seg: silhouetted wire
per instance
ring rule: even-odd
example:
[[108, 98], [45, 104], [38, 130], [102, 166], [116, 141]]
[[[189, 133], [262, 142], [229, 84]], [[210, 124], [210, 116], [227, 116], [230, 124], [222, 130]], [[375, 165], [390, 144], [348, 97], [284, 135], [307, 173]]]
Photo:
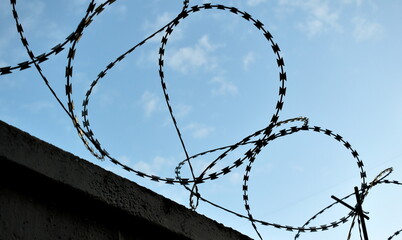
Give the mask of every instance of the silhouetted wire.
[[[265, 29], [263, 23], [255, 19], [249, 14], [234, 7], [229, 7], [219, 4], [206, 3], [202, 5], [196, 5], [189, 7], [189, 0], [184, 0], [181, 12], [163, 27], [156, 31], [140, 42], [135, 45], [106, 66], [92, 83], [85, 95], [82, 105], [83, 109], [81, 113], [83, 120], [81, 126], [76, 115], [72, 94], [73, 90], [72, 79], [73, 73], [73, 62], [78, 42], [83, 35], [84, 31], [92, 22], [95, 17], [103, 12], [107, 6], [113, 4], [116, 0], [108, 0], [98, 5], [92, 0], [90, 2], [83, 17], [77, 26], [75, 31], [68, 36], [65, 41], [56, 45], [47, 52], [36, 56], [30, 48], [16, 9], [16, 0], [10, 0], [13, 15], [21, 41], [27, 52], [30, 60], [22, 62], [14, 66], [0, 67], [0, 75], [10, 74], [17, 69], [21, 71], [30, 68], [33, 64], [54, 97], [72, 121], [80, 138], [88, 150], [97, 158], [102, 160], [106, 157], [113, 163], [143, 178], [147, 178], [153, 181], [169, 184], [181, 184], [190, 192], [189, 201], [191, 209], [196, 210], [200, 200], [213, 206], [235, 215], [249, 220], [258, 236], [262, 239], [256, 224], [273, 227], [290, 231], [297, 231], [295, 239], [299, 238], [301, 232], [310, 232], [325, 231], [347, 222], [349, 218], [353, 217], [348, 239], [350, 239], [352, 230], [355, 224], [356, 214], [353, 210], [347, 215], [331, 223], [313, 227], [308, 227], [313, 220], [339, 202], [334, 202], [316, 214], [300, 227], [277, 224], [253, 218], [249, 202], [248, 183], [250, 176], [252, 165], [263, 148], [267, 146], [269, 142], [281, 137], [293, 134], [302, 131], [311, 131], [328, 135], [344, 145], [349, 150], [356, 161], [359, 169], [361, 181], [361, 201], [363, 202], [370, 189], [379, 184], [391, 184], [402, 185], [396, 181], [384, 180], [392, 172], [391, 168], [383, 171], [367, 186], [366, 181], [366, 174], [363, 163], [359, 158], [357, 151], [352, 148], [350, 144], [339, 135], [334, 133], [330, 130], [315, 126], [309, 126], [307, 117], [300, 117], [279, 121], [279, 113], [282, 109], [284, 103], [283, 99], [286, 94], [285, 82], [287, 81], [286, 73], [284, 69], [284, 61], [280, 54], [280, 48], [273, 40], [271, 33]], [[269, 43], [276, 58], [279, 71], [279, 98], [276, 104], [274, 114], [266, 127], [253, 133], [234, 144], [212, 149], [190, 156], [175, 117], [166, 85], [163, 68], [165, 50], [169, 37], [180, 21], [198, 12], [211, 9], [225, 11], [239, 16], [251, 23], [260, 31]], [[175, 170], [176, 177], [171, 178], [165, 178], [135, 170], [112, 157], [101, 145], [90, 126], [89, 115], [89, 100], [93, 89], [108, 71], [143, 44], [165, 30], [159, 50], [159, 74], [162, 88], [167, 106], [186, 158], [178, 164]], [[203, 197], [199, 192], [198, 185], [208, 180], [214, 180], [229, 173], [236, 168], [248, 161], [243, 178], [243, 200], [247, 215], [240, 214], [210, 201]], [[65, 90], [67, 97], [67, 107], [59, 98], [41, 69], [40, 64], [48, 60], [51, 55], [56, 55], [66, 49], [66, 44], [71, 44], [67, 56], [67, 64], [65, 70], [66, 83]], [[227, 157], [228, 153], [234, 151], [237, 147], [251, 145], [242, 158], [235, 160], [232, 165], [227, 166], [218, 171], [209, 173], [216, 164]], [[221, 150], [224, 151], [216, 158], [196, 177], [191, 161], [197, 157]], [[304, 122], [303, 126], [295, 126], [283, 129], [273, 134], [273, 130], [284, 124], [298, 121]], [[181, 168], [188, 163], [192, 178], [182, 178], [181, 173]], [[390, 240], [401, 233], [401, 229], [388, 238]], [[343, 201], [354, 194], [350, 194], [340, 199]], [[358, 219], [359, 232], [361, 238], [360, 220]], [[189, 184], [194, 184], [190, 189]]]
[[358, 215], [354, 216], [354, 221], [357, 217], [358, 221], [358, 229], [360, 240], [365, 240], [363, 233], [362, 224], [361, 222], [363, 221], [361, 219], [356, 216]]
[[[385, 178], [389, 176], [392, 173], [393, 169], [391, 168], [387, 168], [378, 174], [374, 179], [374, 180], [369, 183], [367, 187], [360, 191], [363, 193], [361, 195], [364, 202], [364, 198], [368, 195], [370, 189], [379, 184], [389, 184], [402, 185], [400, 182], [396, 181], [385, 180]], [[350, 240], [352, 235], [352, 231], [355, 226], [356, 215], [354, 211], [351, 211], [346, 218], [342, 218], [343, 223], [345, 223], [350, 219], [348, 218], [353, 217], [350, 228], [348, 233], [347, 240]], [[324, 213], [324, 212], [340, 202], [334, 202], [323, 209], [316, 214], [305, 223], [302, 227], [303, 228], [307, 228], [308, 225], [320, 215]], [[299, 238], [301, 232], [305, 232], [303, 230], [299, 230], [295, 236], [295, 240]], [[352, 193], [343, 198], [340, 200], [344, 200], [354, 195], [354, 193]], [[398, 235], [397, 231], [392, 237]], [[360, 229], [360, 224], [359, 227]]]
[[402, 231], [402, 229], [398, 231], [393, 234], [393, 235], [388, 238], [388, 240], [390, 240], [394, 238], [394, 237], [399, 235]]

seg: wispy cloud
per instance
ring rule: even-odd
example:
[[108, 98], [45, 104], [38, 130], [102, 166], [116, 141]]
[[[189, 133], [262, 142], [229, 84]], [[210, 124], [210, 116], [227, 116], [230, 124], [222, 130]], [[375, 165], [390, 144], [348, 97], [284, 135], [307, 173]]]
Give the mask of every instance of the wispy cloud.
[[[168, 158], [157, 156], [149, 161], [143, 161], [145, 160], [138, 161], [134, 161], [128, 156], [123, 155], [119, 157], [118, 156], [117, 160], [126, 165], [131, 167], [136, 170], [149, 174], [156, 175], [161, 175], [160, 173], [166, 169], [173, 169], [176, 164], [173, 158]], [[121, 176], [131, 179], [133, 175], [123, 169], [119, 166], [115, 165], [112, 165], [107, 168], [113, 172]]]
[[[29, 36], [27, 41], [31, 40], [31, 45], [34, 41], [35, 37], [40, 37], [42, 40], [44, 36], [53, 42], [48, 43], [49, 45], [45, 47], [50, 47], [54, 46], [55, 41], [60, 41], [64, 39], [70, 31], [66, 29], [58, 23], [48, 18], [48, 12], [52, 10], [55, 11], [62, 11], [62, 8], [55, 10], [45, 1], [32, 0], [25, 3], [21, 6], [20, 21], [24, 28], [25, 34], [33, 37], [32, 40]], [[16, 32], [16, 29], [13, 30]]]
[[253, 52], [248, 52], [243, 58], [243, 68], [246, 70], [248, 70], [250, 64], [252, 64], [255, 60], [255, 56]]
[[154, 22], [148, 21], [150, 20], [144, 22], [143, 27], [144, 30], [149, 31], [155, 31], [162, 27], [172, 20], [173, 19], [173, 15], [167, 12], [165, 12], [161, 14], [157, 16], [157, 17]]
[[131, 159], [127, 156], [123, 155], [119, 157], [118, 160], [122, 163], [126, 165], [129, 165], [131, 163]]
[[229, 81], [224, 79], [223, 77], [219, 77], [219, 76], [211, 79], [210, 83], [214, 85], [214, 87], [211, 91], [213, 95], [234, 95], [238, 93], [238, 88], [236, 85]]
[[194, 47], [185, 47], [181, 48], [176, 51], [171, 55], [167, 57], [167, 62], [168, 66], [174, 69], [183, 73], [187, 73], [195, 69], [202, 68], [208, 69], [212, 69], [216, 68], [217, 64], [216, 59], [210, 53], [217, 47], [211, 43], [207, 35], [204, 35], [197, 43]]
[[177, 104], [179, 105], [175, 106], [175, 116], [178, 118], [182, 118], [188, 115], [192, 110], [192, 106], [184, 104]]
[[210, 51], [215, 50], [216, 48], [216, 46], [212, 44], [211, 43], [209, 39], [208, 35], [206, 35], [202, 36], [199, 40], [199, 46], [203, 47], [205, 50]]
[[280, 4], [282, 7], [291, 8], [304, 11], [307, 15], [307, 18], [303, 21], [297, 24], [297, 27], [301, 30], [306, 32], [310, 36], [318, 34], [322, 32], [332, 30], [341, 31], [341, 25], [338, 23], [339, 13], [330, 8], [328, 2], [320, 0], [280, 0]]
[[159, 97], [155, 94], [148, 91], [145, 91], [141, 97], [140, 103], [142, 106], [146, 117], [150, 117], [154, 112], [160, 110], [161, 108], [161, 101]]
[[354, 30], [353, 34], [356, 41], [359, 42], [370, 40], [374, 40], [379, 39], [383, 36], [384, 30], [384, 29], [381, 24], [373, 22], [361, 17], [355, 17], [352, 21], [354, 25]]
[[133, 165], [134, 169], [150, 174], [156, 174], [163, 169], [175, 163], [170, 159], [158, 156], [154, 158], [150, 162], [140, 161], [138, 162]]
[[192, 136], [197, 139], [200, 139], [208, 137], [215, 129], [213, 127], [202, 124], [196, 123], [192, 123], [187, 125], [182, 129], [185, 131], [190, 131]]
[[229, 179], [231, 184], [236, 185], [241, 184], [241, 183], [243, 179], [243, 175], [239, 173], [235, 172], [233, 174], [232, 172]]
[[[142, 29], [145, 31], [147, 35], [153, 33], [161, 28], [174, 19], [174, 15], [168, 12], [163, 12], [165, 13], [160, 14], [156, 17], [154, 21], [145, 20]], [[175, 28], [173, 33], [169, 39], [170, 42], [181, 38], [182, 36], [182, 31], [180, 26], [179, 26]], [[162, 32], [158, 34], [149, 41], [153, 42], [160, 42], [162, 37], [165, 33], [163, 30]]]

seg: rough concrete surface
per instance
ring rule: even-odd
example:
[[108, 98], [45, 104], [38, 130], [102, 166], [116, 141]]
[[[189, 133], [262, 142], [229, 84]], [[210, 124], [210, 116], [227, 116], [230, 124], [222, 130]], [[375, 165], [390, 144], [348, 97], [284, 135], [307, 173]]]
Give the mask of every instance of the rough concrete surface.
[[0, 121], [0, 240], [34, 239], [43, 240], [65, 239], [128, 240], [151, 239], [251, 239], [236, 231], [188, 209], [131, 181], [116, 175], [45, 142]]

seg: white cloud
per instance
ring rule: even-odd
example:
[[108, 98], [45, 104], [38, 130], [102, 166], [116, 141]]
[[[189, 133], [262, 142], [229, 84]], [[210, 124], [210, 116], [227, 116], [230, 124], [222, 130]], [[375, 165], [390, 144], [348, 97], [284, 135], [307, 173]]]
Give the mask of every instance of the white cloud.
[[146, 117], [150, 117], [153, 113], [161, 108], [160, 98], [156, 95], [148, 91], [145, 91], [141, 97], [140, 103], [141, 103]]
[[150, 164], [146, 162], [141, 161], [135, 164], [134, 165], [134, 169], [148, 174], [155, 174], [155, 172], [152, 167], [151, 164]]
[[231, 94], [229, 95], [234, 95], [238, 93], [238, 89], [237, 86], [232, 83], [233, 82], [228, 81], [221, 77], [213, 77], [215, 78], [211, 79], [210, 83], [215, 85], [216, 87], [211, 90], [212, 94], [217, 95], [226, 95]]
[[[145, 21], [142, 27], [145, 32], [146, 32], [147, 36], [152, 33], [153, 33], [161, 28], [174, 19], [175, 16], [173, 14], [166, 12], [164, 12], [156, 17], [155, 21], [151, 22], [152, 21]], [[169, 42], [174, 41], [181, 38], [182, 36], [182, 31], [180, 25], [176, 27], [175, 27], [173, 32], [171, 36], [169, 36]], [[149, 41], [158, 43], [159, 44], [161, 40], [162, 36], [164, 36], [166, 32], [162, 31], [155, 36], [151, 39]]]
[[354, 25], [354, 37], [357, 42], [360, 42], [369, 40], [373, 40], [381, 38], [384, 32], [382, 25], [370, 21], [364, 18], [360, 17], [355, 17], [352, 21]]
[[315, 35], [319, 33], [324, 30], [324, 26], [323, 22], [317, 19], [312, 19], [300, 24], [299, 22], [298, 27], [299, 29], [308, 33], [309, 36]]
[[307, 13], [307, 19], [297, 24], [297, 26], [300, 30], [304, 31], [309, 35], [315, 35], [324, 31], [332, 30], [341, 31], [341, 27], [338, 22], [339, 14], [331, 9], [328, 4], [329, 3], [322, 0], [280, 0], [280, 5], [286, 8], [294, 8], [298, 10], [301, 10]]
[[209, 40], [209, 37], [206, 35], [202, 36], [199, 40], [199, 45], [203, 48], [208, 51], [211, 51], [215, 49], [217, 47], [213, 45], [212, 45]]
[[186, 116], [191, 112], [192, 108], [190, 105], [182, 104], [180, 104], [174, 107], [175, 109], [175, 116], [178, 118], [182, 118]]
[[[160, 173], [166, 169], [173, 170], [176, 163], [173, 158], [166, 158], [157, 156], [152, 159], [148, 161], [140, 161], [134, 162], [127, 156], [122, 155], [117, 160], [126, 165], [136, 170], [143, 172], [147, 174], [156, 175], [161, 175]], [[133, 179], [133, 174], [116, 165], [112, 165], [107, 168], [113, 172], [128, 179]]]
[[243, 175], [239, 173], [235, 172], [233, 172], [230, 174], [230, 178], [229, 179], [231, 184], [236, 185], [241, 184], [243, 180]]
[[200, 68], [213, 69], [217, 66], [216, 59], [208, 54], [216, 48], [216, 46], [212, 44], [209, 40], [208, 36], [204, 35], [198, 42], [194, 47], [185, 47], [181, 48], [176, 51], [171, 55], [166, 58], [167, 65], [175, 70], [183, 73], [187, 73], [190, 71]]
[[162, 13], [164, 14], [158, 15], [158, 16], [154, 22], [146, 21], [144, 22], [143, 29], [145, 30], [154, 32], [168, 23], [173, 19], [173, 17], [170, 13], [166, 12]]
[[253, 7], [265, 2], [267, 1], [265, 0], [247, 0], [247, 4], [250, 6], [254, 6]]
[[168, 159], [163, 157], [158, 156], [153, 159], [153, 160], [149, 162], [141, 161], [134, 164], [133, 168], [137, 170], [141, 171], [148, 174], [156, 174], [161, 170], [168, 166], [172, 166], [173, 162], [172, 161]]
[[[38, 37], [42, 38], [45, 37], [53, 41], [53, 43], [42, 43], [43, 45], [47, 45], [46, 48], [53, 47], [55, 42], [54, 41], [58, 42], [65, 38], [69, 32], [57, 23], [51, 20], [47, 19], [46, 12], [50, 10], [51, 6], [44, 1], [31, 0], [33, 1], [28, 1], [21, 6], [20, 18], [20, 22], [23, 26], [25, 33], [32, 33], [27, 36]], [[29, 43], [31, 38], [28, 37]], [[17, 33], [16, 29], [13, 30]], [[36, 53], [39, 54], [39, 52]]]
[[126, 165], [129, 165], [131, 161], [129, 157], [124, 155], [122, 157], [121, 155], [118, 159], [120, 162]]
[[207, 62], [207, 58], [204, 50], [198, 47], [194, 48], [189, 47], [185, 47], [180, 49], [174, 54], [170, 60], [169, 59], [168, 65], [177, 70], [183, 72], [188, 72], [189, 67], [190, 68], [195, 68], [200, 67], [206, 64]]
[[189, 124], [182, 129], [185, 131], [191, 131], [192, 136], [197, 139], [205, 138], [209, 136], [214, 130], [214, 128], [203, 124], [196, 123], [192, 123], [190, 124]]
[[253, 52], [248, 52], [243, 58], [243, 68], [246, 70], [248, 70], [249, 65], [253, 63], [254, 63], [255, 59], [255, 56]]

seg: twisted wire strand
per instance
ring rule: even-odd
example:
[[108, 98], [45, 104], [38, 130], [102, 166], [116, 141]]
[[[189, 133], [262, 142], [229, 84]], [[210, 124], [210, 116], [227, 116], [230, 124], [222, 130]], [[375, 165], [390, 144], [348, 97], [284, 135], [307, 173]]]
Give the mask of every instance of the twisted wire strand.
[[[62, 42], [53, 47], [46, 53], [35, 55], [29, 46], [28, 41], [24, 34], [23, 26], [20, 22], [16, 6], [17, 0], [10, 0], [12, 12], [21, 41], [30, 59], [13, 66], [0, 67], [0, 75], [12, 74], [14, 70], [24, 70], [34, 67], [52, 94], [71, 120], [80, 138], [88, 150], [97, 158], [101, 160], [106, 158], [123, 169], [140, 177], [168, 184], [178, 184], [183, 186], [190, 192], [189, 199], [191, 209], [195, 210], [201, 200], [202, 201], [241, 218], [247, 219], [251, 224], [259, 238], [263, 239], [257, 228], [257, 224], [290, 231], [297, 231], [296, 240], [302, 232], [312, 232], [325, 231], [345, 223], [353, 217], [348, 239], [355, 224], [356, 215], [353, 210], [347, 215], [331, 223], [317, 226], [309, 227], [310, 223], [327, 210], [335, 206], [338, 202], [333, 203], [321, 210], [300, 227], [289, 226], [265, 221], [253, 217], [249, 201], [248, 184], [251, 172], [252, 166], [261, 150], [267, 146], [269, 142], [281, 137], [304, 131], [311, 131], [329, 136], [341, 143], [350, 151], [358, 166], [361, 182], [361, 198], [363, 202], [370, 189], [380, 184], [389, 184], [402, 185], [398, 182], [384, 179], [391, 173], [393, 169], [387, 169], [382, 172], [367, 186], [366, 181], [366, 175], [363, 162], [359, 159], [359, 155], [344, 138], [330, 130], [315, 126], [309, 126], [308, 118], [302, 117], [279, 121], [279, 114], [283, 107], [286, 90], [285, 83], [287, 79], [283, 61], [278, 44], [274, 42], [271, 33], [264, 28], [264, 24], [247, 13], [236, 8], [217, 4], [206, 3], [202, 5], [196, 5], [189, 7], [190, 0], [183, 0], [181, 12], [169, 22], [119, 56], [102, 70], [91, 84], [85, 95], [82, 105], [83, 109], [81, 113], [82, 123], [78, 121], [74, 105], [72, 80], [73, 72], [73, 63], [76, 51], [76, 47], [86, 28], [90, 26], [95, 17], [99, 15], [117, 0], [107, 0], [97, 5], [93, 0], [89, 4], [83, 17], [74, 31]], [[275, 56], [279, 73], [279, 95], [272, 118], [267, 122], [267, 126], [245, 137], [240, 141], [234, 144], [212, 149], [192, 155], [188, 153], [186, 145], [175, 117], [166, 85], [164, 70], [164, 55], [168, 40], [174, 29], [179, 23], [191, 15], [205, 10], [219, 10], [236, 15], [249, 22], [261, 32], [270, 45]], [[94, 88], [107, 73], [127, 56], [164, 30], [165, 33], [161, 39], [161, 45], [159, 49], [159, 76], [165, 100], [178, 137], [185, 155], [185, 159], [179, 163], [175, 170], [175, 177], [161, 177], [136, 170], [122, 163], [111, 156], [96, 137], [90, 125], [89, 116], [89, 99]], [[231, 172], [235, 168], [247, 163], [243, 177], [243, 199], [246, 215], [231, 210], [210, 201], [200, 194], [198, 185], [207, 181], [216, 179]], [[40, 64], [49, 60], [51, 55], [56, 55], [66, 49], [67, 44], [70, 44], [67, 56], [67, 64], [65, 69], [67, 105], [62, 102], [52, 87], [42, 70]], [[203, 170], [199, 176], [195, 175], [191, 160], [204, 155], [219, 151], [224, 151]], [[241, 146], [250, 146], [243, 156], [220, 170], [211, 173], [214, 166], [220, 161], [226, 158], [229, 153], [235, 150]], [[295, 126], [274, 132], [278, 127], [293, 122], [303, 122], [303, 126]], [[191, 178], [182, 178], [180, 169], [187, 164], [191, 173]], [[400, 234], [401, 229], [388, 238], [389, 240]], [[359, 233], [361, 238], [360, 222], [358, 218]], [[346, 199], [354, 194], [341, 198]]]
[[394, 237], [399, 235], [402, 231], [402, 229], [398, 231], [397, 231], [391, 236], [387, 239], [390, 240], [394, 238]]
[[[277, 138], [296, 133], [302, 131], [311, 131], [319, 133], [323, 133], [328, 136], [332, 137], [339, 142], [343, 143], [344, 146], [349, 150], [356, 161], [359, 169], [360, 170], [361, 186], [366, 186], [366, 174], [363, 163], [359, 158], [359, 154], [352, 148], [350, 144], [346, 141], [339, 135], [334, 133], [330, 130], [321, 128], [316, 126], [312, 127], [307, 125], [303, 125], [302, 127], [295, 126], [288, 129], [281, 130], [277, 133], [269, 136], [269, 138], [265, 141], [271, 141]], [[258, 232], [256, 225], [254, 223], [254, 219], [252, 215], [249, 201], [248, 188], [248, 184], [251, 168], [256, 158], [255, 154], [249, 157], [249, 164], [247, 165], [245, 173], [243, 179], [243, 195], [244, 205], [247, 212], [252, 225], [256, 232]], [[350, 214], [346, 217], [342, 217], [342, 218], [329, 224], [323, 224], [323, 225], [306, 228], [305, 226], [299, 227], [277, 224], [270, 223], [269, 225], [279, 228], [285, 229], [288, 231], [309, 231], [307, 232], [325, 231], [330, 228], [334, 228], [338, 226], [338, 225], [347, 221], [347, 219]]]
[[[243, 198], [245, 202], [245, 207], [249, 214], [246, 216], [242, 215], [243, 218], [249, 219], [252, 223], [259, 236], [261, 236], [255, 226], [254, 222], [259, 223], [266, 226], [272, 226], [276, 228], [283, 229], [290, 231], [308, 232], [325, 231], [330, 228], [334, 228], [345, 222], [352, 216], [353, 216], [353, 212], [349, 213], [346, 217], [342, 217], [342, 218], [329, 224], [325, 224], [320, 226], [314, 227], [306, 227], [308, 223], [301, 227], [297, 227], [268, 222], [262, 220], [254, 219], [250, 211], [250, 207], [248, 203], [248, 187], [247, 183], [249, 179], [249, 174], [251, 170], [251, 165], [255, 159], [255, 155], [253, 155], [248, 158], [250, 162], [246, 169], [246, 172], [244, 176], [244, 180], [245, 184], [243, 186], [244, 193]], [[361, 185], [364, 186], [366, 185], [365, 180], [366, 174], [363, 168], [363, 162], [359, 159], [358, 154], [351, 146], [351, 145], [340, 136], [327, 129], [322, 129], [316, 126], [310, 128], [308, 125], [304, 125], [301, 127], [293, 127], [279, 131], [279, 133], [272, 135], [263, 142], [265, 146], [268, 142], [280, 137], [292, 134], [301, 131], [312, 131], [320, 133], [324, 133], [326, 135], [331, 136], [336, 140], [342, 143], [348, 149], [349, 149], [354, 158], [356, 159], [362, 181]], [[228, 212], [230, 212], [238, 216], [242, 214], [232, 212], [227, 210], [228, 209], [220, 208]], [[180, 165], [184, 165], [182, 161], [181, 164], [176, 168], [176, 174], [181, 174], [177, 170], [180, 169]], [[199, 195], [198, 197], [202, 200], [206, 202], [211, 203]], [[354, 194], [352, 194], [342, 199], [346, 199]], [[253, 144], [257, 144], [258, 141], [253, 141]], [[219, 173], [223, 174], [225, 168]], [[261, 134], [261, 130], [256, 132]], [[227, 146], [227, 148], [231, 148], [233, 146]], [[246, 157], [242, 159], [243, 163]], [[325, 211], [322, 211], [318, 214], [321, 214]], [[291, 119], [291, 121], [295, 121], [295, 119]], [[247, 142], [247, 144], [251, 144], [251, 142]], [[332, 206], [326, 207], [328, 208], [333, 207]], [[237, 165], [233, 165], [234, 168]]]
[[[16, 0], [9, 0], [12, 7], [13, 16], [16, 23], [16, 27], [18, 32], [20, 36], [21, 41], [27, 52], [32, 64], [34, 65], [37, 71], [52, 94], [59, 104], [67, 114], [72, 121], [80, 137], [84, 144], [91, 153], [97, 158], [102, 159], [102, 157], [95, 153], [87, 141], [83, 138], [84, 132], [81, 127], [78, 123], [78, 119], [71, 113], [70, 109], [74, 107], [73, 103], [68, 102], [68, 108], [64, 105], [50, 84], [43, 72], [39, 64], [47, 60], [44, 54], [36, 57], [31, 49], [30, 49], [28, 41], [24, 35], [24, 31], [22, 25], [19, 21], [18, 12], [17, 14], [16, 5], [17, 4]], [[87, 20], [88, 15], [94, 10], [95, 6], [94, 0], [92, 0], [89, 4], [85, 15], [80, 22], [78, 26], [76, 31], [71, 34], [66, 38], [66, 42], [72, 42], [79, 38], [79, 35], [77, 34], [78, 30], [82, 25], [84, 23], [88, 23]], [[58, 47], [55, 53], [58, 53], [64, 49], [62, 47]], [[66, 86], [66, 92], [70, 91], [70, 88]], [[64, 44], [59, 44], [56, 46], [61, 46]], [[20, 70], [29, 68], [25, 67]], [[68, 74], [66, 69], [66, 75]]]
[[[389, 176], [392, 173], [393, 169], [394, 168], [387, 168], [381, 172], [375, 177], [373, 181], [371, 181], [367, 187], [362, 189], [361, 198], [361, 204], [363, 204], [364, 200], [367, 196], [370, 190], [375, 186], [382, 183], [382, 180]], [[356, 214], [353, 218], [351, 226], [349, 230], [347, 240], [350, 240], [352, 235], [352, 231], [355, 225], [356, 217], [358, 220], [358, 225], [360, 237], [362, 240], [361, 230], [361, 226], [360, 219], [359, 217], [358, 219]], [[396, 184], [398, 183], [393, 183]]]
[[[368, 185], [366, 188], [363, 188], [359, 191], [361, 191], [361, 195], [365, 197], [361, 200], [364, 201], [364, 198], [368, 196], [369, 190], [379, 184], [389, 184], [402, 185], [402, 183], [399, 182], [394, 180], [392, 181], [388, 180], [384, 180], [392, 173], [393, 169], [394, 168], [387, 168], [379, 173]], [[348, 217], [344, 219], [346, 223], [350, 217], [353, 217], [351, 223], [351, 225], [348, 232], [347, 240], [350, 240], [352, 235], [352, 231], [356, 224], [356, 218], [357, 216], [354, 211], [351, 211], [348, 215]], [[311, 221], [315, 220], [318, 216], [322, 214], [327, 210], [331, 208], [335, 205], [339, 203], [338, 201], [335, 202], [329, 205], [320, 211], [308, 220], [302, 227], [302, 228], [306, 228], [311, 222]], [[345, 200], [354, 195], [354, 193], [352, 193], [340, 199], [341, 201]], [[305, 232], [303, 230], [299, 230], [295, 236], [295, 240], [299, 238], [301, 232]], [[399, 234], [402, 230], [397, 232], [396, 232], [388, 239], [392, 239], [395, 236]], [[358, 225], [360, 231], [360, 221]]]
[[[4, 75], [11, 74], [16, 70], [22, 71], [31, 68], [35, 62], [39, 64], [49, 60], [50, 55], [56, 55], [65, 50], [65, 46], [74, 39], [75, 32], [73, 32], [62, 42], [58, 43], [48, 51], [38, 55], [34, 55], [34, 59], [30, 58], [30, 60], [24, 61], [13, 66], [5, 66], [0, 68], [0, 75]], [[183, 0], [183, 10], [187, 9], [189, 5], [189, 0]], [[14, 19], [18, 19], [18, 12], [13, 8], [12, 13]], [[91, 1], [89, 10], [91, 13], [96, 4], [94, 1]], [[22, 25], [18, 23], [16, 25], [18, 31], [23, 32]], [[10, 0], [11, 5], [15, 5], [17, 0]], [[26, 41], [26, 37], [20, 40]], [[112, 3], [117, 0], [113, 0]]]
[[[358, 224], [359, 236], [361, 240], [363, 240], [362, 230], [361, 225], [361, 221], [359, 217], [358, 220]], [[356, 219], [356, 216], [355, 217]]]
[[[23, 46], [27, 48], [28, 54], [31, 60], [24, 61], [13, 66], [6, 66], [0, 68], [0, 75], [12, 74], [15, 69], [20, 71], [28, 69], [32, 67], [35, 63], [40, 64], [46, 61], [48, 61], [50, 56], [54, 54], [55, 56], [64, 50], [66, 45], [74, 39], [75, 32], [73, 32], [62, 42], [57, 44], [49, 50], [50, 51], [35, 56], [32, 51], [30, 51], [28, 42], [23, 33], [23, 28], [19, 21], [19, 17], [15, 7], [16, 3], [16, 0], [10, 0], [10, 4], [12, 5], [12, 12], [14, 20], [15, 18], [17, 31], [19, 32], [20, 36]], [[87, 12], [92, 10], [87, 7]], [[92, 8], [93, 0], [90, 4]]]
[[[168, 183], [179, 183], [185, 185], [199, 181], [199, 179], [182, 179], [178, 181], [168, 178], [163, 178], [156, 176], [154, 176], [138, 171], [126, 166], [110, 156], [106, 150], [101, 147], [100, 143], [94, 136], [93, 130], [89, 128], [90, 125], [87, 117], [88, 115], [88, 111], [87, 106], [89, 101], [89, 97], [92, 91], [93, 87], [97, 84], [99, 80], [105, 76], [107, 71], [114, 67], [116, 63], [122, 60], [128, 54], [166, 28], [166, 31], [169, 36], [173, 28], [171, 27], [178, 24], [180, 19], [188, 17], [190, 12], [197, 12], [203, 9], [228, 9], [235, 14], [241, 14], [243, 18], [249, 21], [253, 21], [255, 26], [259, 29], [262, 28], [262, 23], [259, 21], [252, 18], [248, 13], [240, 11], [235, 8], [218, 5], [205, 4], [201, 6], [194, 6], [189, 10], [182, 12], [174, 19], [169, 23], [146, 39], [135, 46], [119, 57], [113, 62], [107, 66], [106, 70], [102, 71], [98, 76], [98, 77], [92, 84], [86, 95], [86, 98], [83, 103], [84, 107], [82, 114], [84, 118], [83, 124], [87, 130], [84, 135], [89, 137], [89, 139], [100, 152], [102, 156], [106, 156], [114, 163], [121, 166], [126, 170], [135, 172], [139, 176], [151, 178], [151, 180], [160, 181], [164, 181]], [[286, 93], [286, 89], [284, 86], [284, 81], [286, 81], [286, 74], [283, 69], [283, 60], [279, 54], [279, 48], [277, 44], [273, 42], [271, 34], [267, 31], [264, 30], [264, 36], [271, 41], [273, 50], [278, 56], [278, 65], [281, 68], [280, 77], [282, 84], [279, 91], [280, 99], [278, 102], [276, 107], [277, 111], [273, 116], [271, 122], [276, 122], [278, 118], [278, 114], [283, 105], [283, 97]], [[180, 133], [169, 102], [169, 97], [166, 91], [166, 85], [163, 80], [163, 71], [160, 71], [162, 87], [165, 91], [165, 97], [174, 123], [178, 132]], [[67, 82], [66, 88], [72, 89], [72, 85], [69, 80], [72, 74], [72, 68], [70, 65], [66, 67]], [[164, 47], [167, 41], [167, 37], [162, 39], [162, 46], [160, 51], [163, 57]], [[74, 106], [71, 96], [72, 90], [68, 91], [69, 101], [69, 106]], [[75, 51], [73, 47], [70, 50], [69, 59], [73, 59]], [[94, 13], [89, 19], [101, 12], [97, 9], [103, 10], [103, 8], [98, 7]], [[81, 28], [77, 35], [82, 35], [82, 30], [89, 25], [87, 25], [83, 28]], [[73, 114], [74, 108], [69, 108], [71, 114]], [[160, 63], [160, 67], [163, 68], [163, 59]], [[210, 177], [202, 180], [206, 180], [212, 178]], [[178, 135], [182, 140], [181, 134]], [[184, 147], [185, 149], [184, 141], [182, 141]], [[71, 65], [71, 60], [68, 61]], [[191, 159], [188, 156], [187, 159]]]
[[[278, 103], [282, 103], [280, 107], [277, 107], [277, 111], [271, 120], [270, 125], [271, 127], [278, 120], [278, 116], [279, 112], [282, 108], [283, 104], [283, 100], [282, 99], [285, 94], [286, 88], [284, 88], [284, 83], [286, 79], [284, 75], [283, 65], [284, 65], [282, 57], [279, 54], [279, 48], [277, 44], [273, 42], [271, 34], [263, 28], [263, 24], [259, 21], [254, 19], [246, 12], [241, 11], [235, 8], [228, 7], [221, 5], [205, 4], [201, 6], [192, 6], [190, 11], [180, 13], [180, 18], [171, 25], [167, 27], [165, 36], [161, 40], [162, 45], [159, 51], [159, 64], [160, 68], [159, 73], [164, 94], [171, 118], [173, 122], [184, 151], [191, 170], [192, 176], [195, 179], [194, 173], [190, 163], [190, 159], [185, 146], [182, 135], [180, 131], [176, 120], [173, 113], [173, 110], [170, 103], [170, 98], [167, 92], [167, 88], [164, 79], [164, 70], [163, 72], [165, 47], [168, 41], [168, 37], [170, 36], [173, 31], [174, 27], [178, 25], [181, 20], [189, 16], [189, 12], [198, 12], [202, 10], [213, 9], [226, 10], [230, 10], [231, 13], [242, 16], [246, 20], [254, 23], [254, 24], [257, 29], [262, 31], [264, 35], [271, 44], [274, 52], [277, 56], [278, 67], [280, 68], [280, 80], [282, 83], [279, 94], [279, 99]], [[226, 156], [227, 152], [232, 151], [240, 145], [234, 145], [233, 147], [226, 151], [221, 155], [206, 168], [199, 177], [198, 179], [202, 179], [207, 171], [215, 165], [217, 161], [224, 158]], [[190, 203], [193, 209], [197, 208], [198, 202], [198, 197], [195, 205], [191, 204], [193, 203], [192, 197], [198, 192], [197, 187], [198, 181], [195, 181], [192, 188], [190, 192]], [[180, 177], [177, 179], [181, 179]]]

